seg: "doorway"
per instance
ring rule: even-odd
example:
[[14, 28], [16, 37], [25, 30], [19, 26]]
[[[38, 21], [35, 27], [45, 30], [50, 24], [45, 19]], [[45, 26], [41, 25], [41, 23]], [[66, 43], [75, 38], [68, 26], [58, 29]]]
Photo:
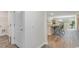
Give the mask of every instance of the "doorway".
[[0, 11], [0, 48], [11, 48], [15, 46], [10, 44], [12, 43], [10, 42], [11, 40], [10, 41], [11, 36], [11, 32], [10, 34], [11, 31], [10, 29], [11, 23], [8, 21], [10, 20], [8, 16], [9, 16], [8, 13], [8, 11]]
[[47, 17], [48, 23], [47, 21], [48, 25], [47, 28], [48, 26], [48, 43], [50, 47], [55, 48], [68, 48], [77, 47], [79, 44], [77, 43], [79, 38], [78, 35], [79, 35], [78, 30], [77, 26], [78, 28], [77, 16], [79, 12], [77, 11], [73, 12], [75, 11], [48, 11]]

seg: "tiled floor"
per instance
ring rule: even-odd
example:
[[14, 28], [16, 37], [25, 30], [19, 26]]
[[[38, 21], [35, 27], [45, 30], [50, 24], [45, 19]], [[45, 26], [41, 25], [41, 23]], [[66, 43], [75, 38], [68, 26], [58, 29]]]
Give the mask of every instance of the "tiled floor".
[[70, 30], [72, 31], [66, 31], [65, 33], [62, 37], [54, 35], [48, 36], [49, 47], [50, 46], [54, 48], [74, 48], [79, 47], [79, 32], [74, 30]]
[[9, 37], [6, 35], [2, 36], [0, 36], [0, 48], [16, 48], [16, 46], [15, 45], [11, 45], [9, 41]]

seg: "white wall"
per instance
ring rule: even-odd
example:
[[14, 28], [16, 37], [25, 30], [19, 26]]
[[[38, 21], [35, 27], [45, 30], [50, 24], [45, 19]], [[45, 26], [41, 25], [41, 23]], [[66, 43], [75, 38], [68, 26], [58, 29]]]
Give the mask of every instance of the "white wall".
[[[8, 40], [12, 43], [10, 44], [15, 44], [19, 47], [24, 47], [24, 44], [23, 46], [25, 38], [25, 36], [24, 32], [25, 34], [24, 29], [25, 31], [24, 24], [25, 26], [24, 21], [24, 13], [20, 11], [9, 11], [8, 14], [8, 18], [9, 32], [9, 36], [12, 38]], [[23, 26], [23, 31], [21, 31], [21, 30]]]
[[45, 20], [45, 16], [44, 12], [38, 11], [26, 11], [25, 14], [25, 47], [33, 48], [32, 47], [34, 48], [39, 47], [45, 42], [45, 22], [44, 22]]
[[[11, 42], [16, 44], [18, 47], [23, 48], [35, 48], [39, 47], [45, 43], [47, 43], [47, 19], [46, 21], [47, 17], [48, 16], [44, 13], [46, 12], [39, 11], [27, 11], [22, 13], [18, 12], [20, 13], [14, 12], [16, 13], [12, 12], [14, 13], [11, 12], [10, 14], [11, 20], [13, 20], [12, 26], [13, 24], [13, 26], [11, 29], [13, 32], [11, 32], [12, 39]], [[21, 28], [17, 27], [19, 28], [16, 27], [16, 30], [15, 28], [13, 28], [14, 27], [14, 23], [15, 23], [15, 27], [17, 24], [17, 26], [21, 25], [23, 25], [23, 32], [20, 32], [19, 29]], [[14, 38], [15, 35], [15, 40]]]
[[[22, 11], [16, 11], [15, 14], [15, 23], [14, 21], [15, 25], [15, 44], [19, 47], [24, 48], [25, 46], [25, 25], [24, 21], [25, 23], [24, 19], [25, 20], [24, 16], [24, 12]], [[26, 34], [27, 34], [27, 33], [26, 32]], [[26, 42], [27, 42], [27, 41], [26, 40]]]

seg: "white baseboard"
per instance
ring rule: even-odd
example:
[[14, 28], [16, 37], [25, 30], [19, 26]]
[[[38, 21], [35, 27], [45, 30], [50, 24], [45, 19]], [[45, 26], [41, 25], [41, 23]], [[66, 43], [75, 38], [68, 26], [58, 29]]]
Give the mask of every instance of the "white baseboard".
[[40, 48], [44, 45], [46, 45], [44, 44], [48, 45], [48, 42], [44, 42], [37, 48]]

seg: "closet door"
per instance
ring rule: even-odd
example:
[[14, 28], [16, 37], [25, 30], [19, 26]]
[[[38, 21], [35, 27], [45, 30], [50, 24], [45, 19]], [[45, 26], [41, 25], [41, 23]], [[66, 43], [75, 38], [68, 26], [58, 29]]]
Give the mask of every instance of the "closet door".
[[25, 40], [24, 33], [25, 33], [24, 30], [24, 21], [23, 17], [24, 19], [23, 12], [21, 11], [16, 11], [15, 14], [15, 26], [14, 24], [15, 28], [15, 44], [19, 47], [23, 47], [24, 43], [24, 38]]

